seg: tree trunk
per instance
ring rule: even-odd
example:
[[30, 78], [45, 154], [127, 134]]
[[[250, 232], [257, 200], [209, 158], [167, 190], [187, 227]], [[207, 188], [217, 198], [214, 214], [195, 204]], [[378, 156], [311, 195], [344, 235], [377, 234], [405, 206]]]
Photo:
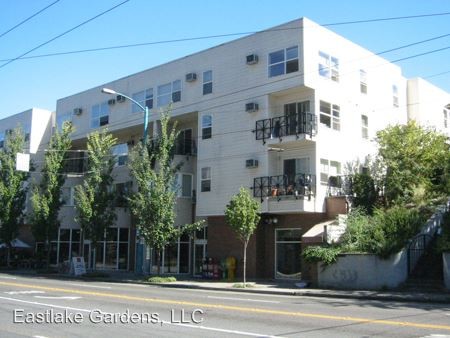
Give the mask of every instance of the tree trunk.
[[157, 274], [159, 277], [161, 270], [161, 251], [159, 250], [155, 250], [156, 256], [157, 270]]
[[49, 240], [48, 235], [45, 242], [46, 253], [46, 257], [45, 266], [46, 270], [48, 270], [50, 266], [50, 256], [51, 250], [50, 252], [51, 244]]
[[9, 268], [11, 264], [11, 245], [9, 242], [7, 245], [7, 267]]
[[246, 288], [246, 254], [248, 242], [248, 240], [247, 240], [245, 241], [244, 242], [244, 248], [243, 265], [243, 287]]

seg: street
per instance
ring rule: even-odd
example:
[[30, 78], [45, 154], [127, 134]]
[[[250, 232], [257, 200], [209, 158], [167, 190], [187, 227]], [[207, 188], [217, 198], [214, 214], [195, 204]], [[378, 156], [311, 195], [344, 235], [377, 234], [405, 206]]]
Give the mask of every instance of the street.
[[263, 337], [267, 336], [288, 337], [423, 337], [450, 336], [450, 304], [407, 303], [380, 301], [265, 295], [234, 292], [167, 288], [147, 285], [99, 282], [31, 277], [0, 273], [0, 337], [140, 337], [233, 337], [244, 336]]

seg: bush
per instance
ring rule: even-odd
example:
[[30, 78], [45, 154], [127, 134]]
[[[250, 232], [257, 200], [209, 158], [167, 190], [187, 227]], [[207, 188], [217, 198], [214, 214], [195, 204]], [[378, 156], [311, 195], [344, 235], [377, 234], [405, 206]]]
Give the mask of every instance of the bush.
[[175, 277], [173, 276], [153, 276], [148, 278], [148, 282], [153, 283], [166, 283], [175, 282], [177, 281]]
[[302, 255], [306, 262], [311, 263], [321, 262], [325, 264], [325, 265], [329, 265], [336, 262], [338, 256], [341, 252], [341, 248], [337, 246], [324, 247], [322, 246], [309, 246], [303, 251]]

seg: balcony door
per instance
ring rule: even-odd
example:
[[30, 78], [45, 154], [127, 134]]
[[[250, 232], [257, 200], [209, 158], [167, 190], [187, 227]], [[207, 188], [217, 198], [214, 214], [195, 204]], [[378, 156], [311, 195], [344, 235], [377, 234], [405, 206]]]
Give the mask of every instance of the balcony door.
[[284, 170], [283, 174], [287, 176], [287, 182], [288, 186], [293, 185], [291, 186], [295, 186], [296, 181], [296, 175], [300, 173], [303, 174], [309, 174], [310, 172], [310, 161], [309, 157], [301, 157], [303, 158], [289, 159], [284, 160]]
[[303, 133], [301, 126], [305, 121], [304, 113], [310, 112], [309, 111], [310, 106], [309, 101], [304, 101], [302, 102], [286, 104], [284, 106], [284, 111], [286, 119], [286, 135], [295, 135], [299, 133]]

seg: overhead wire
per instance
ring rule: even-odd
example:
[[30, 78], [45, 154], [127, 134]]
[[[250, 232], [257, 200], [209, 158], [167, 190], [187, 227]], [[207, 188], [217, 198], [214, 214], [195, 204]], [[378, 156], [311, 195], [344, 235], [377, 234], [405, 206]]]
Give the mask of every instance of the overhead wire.
[[[33, 18], [43, 12], [57, 3], [62, 0], [57, 0], [52, 3], [48, 5], [32, 15], [28, 17], [22, 21], [12, 27], [4, 32], [0, 34], [0, 38], [4, 36], [9, 33], [15, 29], [19, 27]], [[0, 61], [2, 61], [1, 59]]]
[[[147, 46], [152, 45], [163, 44], [201, 40], [226, 37], [247, 35], [260, 33], [291, 30], [302, 29], [304, 27], [290, 27], [286, 28], [272, 28], [264, 30], [219, 34], [194, 37], [189, 37], [165, 40], [155, 41], [140, 43], [101, 47], [77, 50], [51, 53], [30, 56], [26, 56], [28, 53], [14, 59], [4, 59], [0, 61], [21, 60], [48, 57], [91, 52], [127, 48]], [[324, 24], [318, 25], [323, 27], [343, 25], [367, 23], [371, 22], [386, 21], [410, 19], [417, 18], [450, 15], [450, 12], [444, 12], [442, 13], [425, 14], [410, 16], [406, 16], [383, 18], [372, 19], [352, 21], [340, 22]]]
[[31, 49], [15, 58], [11, 59], [0, 66], [0, 69], [17, 60], [46, 45], [71, 32], [92, 21], [121, 6], [130, 1], [131, 0], [124, 0], [124, 1], [100, 13], [89, 19], [84, 21], [68, 30], [67, 30], [48, 40]]

